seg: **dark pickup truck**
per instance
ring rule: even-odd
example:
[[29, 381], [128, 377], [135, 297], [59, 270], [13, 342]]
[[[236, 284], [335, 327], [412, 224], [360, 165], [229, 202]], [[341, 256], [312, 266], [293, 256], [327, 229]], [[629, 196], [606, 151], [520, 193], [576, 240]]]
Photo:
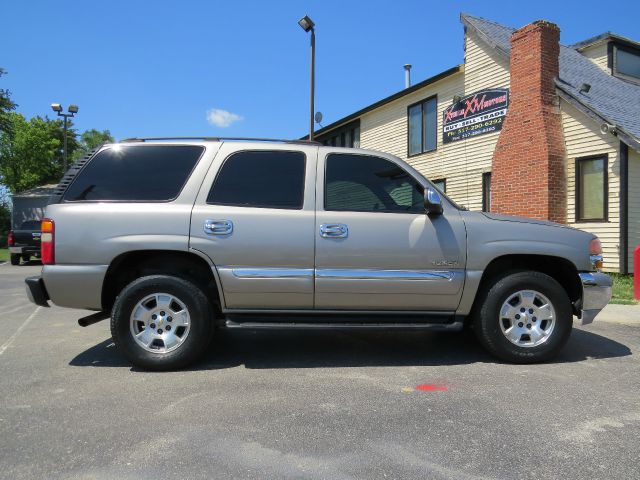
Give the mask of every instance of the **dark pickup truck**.
[[22, 223], [20, 229], [9, 232], [8, 241], [8, 245], [10, 253], [10, 260], [12, 265], [19, 265], [21, 260], [28, 262], [33, 257], [40, 258], [41, 254], [41, 222], [36, 220], [29, 220]]

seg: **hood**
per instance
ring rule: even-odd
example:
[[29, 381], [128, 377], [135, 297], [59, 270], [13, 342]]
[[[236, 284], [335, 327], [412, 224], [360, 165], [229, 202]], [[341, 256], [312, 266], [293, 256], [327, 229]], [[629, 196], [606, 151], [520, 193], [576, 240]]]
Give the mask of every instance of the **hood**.
[[566, 228], [573, 229], [573, 227], [549, 221], [533, 219], [534, 218], [521, 217], [498, 214], [489, 213], [485, 212], [479, 212], [484, 216], [489, 219], [499, 221], [503, 221], [520, 223], [524, 223], [549, 226], [553, 227]]

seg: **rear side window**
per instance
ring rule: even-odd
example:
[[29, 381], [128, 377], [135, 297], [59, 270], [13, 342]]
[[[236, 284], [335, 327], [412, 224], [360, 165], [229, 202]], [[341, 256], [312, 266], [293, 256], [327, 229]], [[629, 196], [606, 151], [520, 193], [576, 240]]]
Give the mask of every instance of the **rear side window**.
[[244, 151], [233, 154], [226, 159], [208, 195], [207, 203], [211, 204], [248, 207], [287, 209], [301, 209], [303, 205], [305, 170], [305, 156], [302, 152], [282, 151]]
[[133, 146], [111, 147], [100, 152], [82, 169], [65, 194], [64, 201], [169, 201], [177, 197], [198, 160], [204, 151], [204, 147], [189, 145], [158, 145], [156, 146]]

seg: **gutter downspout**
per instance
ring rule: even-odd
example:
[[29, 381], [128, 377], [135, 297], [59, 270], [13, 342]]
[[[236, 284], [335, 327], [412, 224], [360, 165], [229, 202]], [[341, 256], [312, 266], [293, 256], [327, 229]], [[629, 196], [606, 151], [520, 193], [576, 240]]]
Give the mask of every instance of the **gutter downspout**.
[[628, 145], [620, 141], [619, 149], [620, 169], [620, 191], [619, 198], [620, 222], [619, 227], [620, 263], [620, 271], [623, 275], [629, 273], [628, 259], [629, 255], [628, 248]]

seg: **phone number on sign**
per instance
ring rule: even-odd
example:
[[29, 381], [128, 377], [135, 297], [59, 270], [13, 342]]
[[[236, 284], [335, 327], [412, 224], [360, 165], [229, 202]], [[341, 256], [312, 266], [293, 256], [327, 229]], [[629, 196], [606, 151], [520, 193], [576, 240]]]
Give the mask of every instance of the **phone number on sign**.
[[480, 134], [484, 133], [488, 133], [492, 131], [496, 130], [497, 126], [503, 123], [503, 118], [494, 119], [488, 120], [480, 124], [472, 125], [465, 127], [459, 129], [454, 132], [447, 132], [447, 136], [452, 139], [459, 139], [466, 138]]

